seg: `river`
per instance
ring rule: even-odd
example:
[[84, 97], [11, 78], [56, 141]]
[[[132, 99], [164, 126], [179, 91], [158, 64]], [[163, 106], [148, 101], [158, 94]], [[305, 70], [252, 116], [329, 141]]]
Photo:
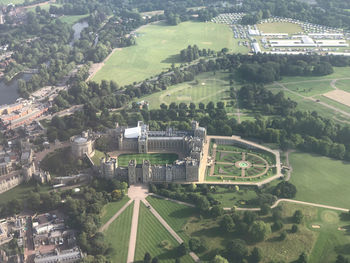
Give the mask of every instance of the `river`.
[[[19, 76], [15, 78], [11, 81], [7, 83], [3, 80], [0, 81], [0, 105], [9, 104], [14, 103], [19, 96], [17, 89], [18, 87], [18, 81], [19, 79], [23, 79], [26, 81], [30, 80], [32, 74], [29, 74], [25, 73], [23, 74], [19, 74]], [[80, 38], [81, 33], [84, 28], [88, 27], [88, 23], [86, 21], [82, 21], [73, 25], [72, 28], [74, 31], [73, 39], [71, 43], [69, 44], [72, 46], [74, 42]]]

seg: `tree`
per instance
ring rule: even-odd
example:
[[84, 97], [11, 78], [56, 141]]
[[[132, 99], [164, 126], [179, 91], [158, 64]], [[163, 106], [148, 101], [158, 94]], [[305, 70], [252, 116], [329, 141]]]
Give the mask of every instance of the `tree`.
[[283, 228], [283, 222], [280, 220], [279, 220], [275, 221], [275, 222], [272, 226], [272, 230], [274, 231], [278, 231]]
[[257, 263], [261, 261], [262, 259], [262, 253], [260, 248], [256, 247], [254, 247], [252, 251], [250, 256], [251, 260], [253, 263]]
[[111, 194], [113, 200], [120, 200], [123, 196], [123, 194], [121, 190], [115, 189], [117, 190], [114, 190]]
[[255, 221], [252, 225], [249, 231], [249, 233], [252, 239], [257, 242], [260, 242], [266, 239], [271, 233], [271, 229], [270, 225], [260, 220], [259, 221]]
[[292, 233], [297, 233], [298, 231], [298, 225], [294, 224], [293, 223], [291, 230]]
[[210, 262], [213, 263], [229, 263], [228, 260], [223, 257], [219, 255], [214, 256], [216, 257]]
[[301, 210], [297, 210], [294, 212], [293, 219], [296, 224], [300, 224], [302, 222], [303, 218], [303, 214]]
[[282, 233], [281, 233], [279, 238], [281, 242], [282, 241], [285, 240], [287, 236], [287, 235], [286, 231], [282, 231]]
[[144, 256], [144, 261], [142, 262], [146, 263], [150, 263], [151, 261], [151, 256], [149, 252], [146, 252]]
[[189, 250], [189, 249], [185, 243], [183, 243], [179, 245], [177, 249], [177, 253], [179, 256], [183, 256], [187, 254]]
[[159, 259], [156, 257], [155, 256], [152, 260], [152, 263], [159, 263]]
[[229, 242], [226, 247], [226, 249], [225, 251], [229, 259], [236, 261], [240, 261], [244, 259], [247, 256], [248, 252], [247, 246], [245, 241], [240, 239], [236, 239], [229, 241]]
[[213, 218], [217, 218], [217, 217], [222, 215], [223, 213], [224, 212], [222, 207], [218, 205], [214, 205], [214, 207], [213, 205], [210, 211], [210, 213]]
[[337, 259], [335, 263], [349, 263], [349, 260], [347, 259], [342, 255], [338, 255], [337, 258]]
[[191, 238], [189, 241], [189, 246], [190, 250], [194, 252], [198, 252], [201, 249], [202, 245], [201, 241], [197, 238]]
[[295, 262], [300, 263], [307, 263], [308, 259], [307, 255], [304, 251], [303, 253], [301, 253], [297, 261]]
[[220, 220], [220, 225], [224, 232], [233, 232], [235, 225], [231, 216], [227, 215], [224, 215], [221, 221]]
[[275, 187], [274, 192], [275, 195], [281, 198], [294, 198], [296, 194], [297, 191], [295, 186], [292, 184], [286, 181], [282, 181], [284, 182], [281, 182]]

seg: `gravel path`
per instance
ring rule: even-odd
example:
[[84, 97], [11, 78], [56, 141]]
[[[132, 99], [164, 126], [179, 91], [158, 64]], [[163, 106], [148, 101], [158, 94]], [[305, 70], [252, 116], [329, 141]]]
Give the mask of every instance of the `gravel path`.
[[134, 203], [132, 222], [131, 227], [129, 244], [128, 251], [127, 263], [134, 263], [136, 245], [137, 235], [138, 221], [139, 215], [140, 199], [135, 199], [135, 205]]

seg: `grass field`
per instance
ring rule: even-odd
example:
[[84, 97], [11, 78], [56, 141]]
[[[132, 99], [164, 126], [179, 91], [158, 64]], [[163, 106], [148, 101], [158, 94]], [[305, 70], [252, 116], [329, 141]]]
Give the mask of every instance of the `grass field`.
[[271, 23], [268, 23], [258, 24], [258, 29], [264, 33], [282, 33], [295, 34], [303, 31], [300, 25], [292, 24], [294, 23], [282, 22], [275, 22]]
[[325, 81], [310, 82], [306, 82], [291, 84], [284, 84], [286, 88], [293, 91], [298, 93], [303, 96], [309, 97], [311, 96], [320, 95], [330, 91], [335, 90], [331, 87], [330, 82], [330, 81], [325, 80]]
[[124, 198], [119, 201], [107, 203], [103, 208], [101, 214], [101, 225], [103, 225], [116, 213], [129, 201], [129, 199], [126, 195]]
[[189, 207], [159, 198], [150, 196], [146, 199], [152, 206], [163, 218], [181, 238], [185, 241], [189, 241], [189, 236], [185, 232], [187, 222], [193, 217], [195, 217], [197, 213], [195, 208]]
[[100, 163], [100, 161], [102, 157], [106, 157], [104, 153], [95, 149], [95, 153], [94, 155], [91, 159], [95, 165], [99, 165]]
[[[63, 5], [59, 4], [47, 4], [49, 3], [41, 5], [40, 6], [41, 10], [44, 10], [49, 11], [50, 7], [53, 6], [60, 7]], [[35, 12], [36, 8], [37, 7], [31, 7], [26, 9], [27, 12], [32, 11], [30, 12]]]
[[112, 263], [125, 263], [127, 260], [128, 249], [130, 236], [131, 225], [133, 210], [133, 203], [126, 208], [126, 209], [116, 220], [112, 222], [108, 229], [104, 232], [105, 236], [105, 241], [110, 244], [113, 249], [113, 254], [112, 252], [111, 259]]
[[349, 208], [350, 198], [348, 186], [350, 185], [350, 176], [349, 171], [350, 167], [350, 163], [346, 163], [338, 160], [334, 160], [326, 157], [297, 152], [290, 155], [290, 162], [293, 168], [293, 172], [291, 178], [291, 182], [296, 185], [297, 189], [296, 199], [299, 200], [341, 207], [345, 208]]
[[346, 112], [349, 112], [350, 114], [350, 107], [349, 107], [334, 100], [328, 98], [324, 96], [317, 96], [314, 98], [318, 99], [323, 102], [327, 103], [327, 104], [335, 107]]
[[89, 16], [89, 14], [85, 14], [87, 15], [65, 15], [60, 17], [59, 19], [63, 22], [68, 24], [69, 25], [74, 26], [72, 25], [76, 23], [80, 20]]
[[[297, 108], [298, 110], [305, 111], [316, 111], [322, 116], [327, 118], [332, 119], [336, 118], [340, 120], [344, 120], [348, 119], [347, 117], [342, 114], [324, 106], [316, 102], [314, 102], [310, 100], [302, 98], [302, 97], [285, 90], [284, 89], [283, 91], [286, 97], [298, 103]], [[276, 93], [283, 90], [279, 87], [280, 86], [270, 86], [270, 90], [274, 93]], [[318, 96], [314, 97], [322, 101], [324, 100], [319, 98], [323, 96]], [[334, 103], [328, 103], [331, 105]]]
[[[167, 90], [162, 91], [134, 100], [137, 101], [144, 100], [149, 102], [150, 109], [159, 109], [159, 106], [163, 103], [168, 105], [172, 102], [180, 103], [182, 102], [188, 104], [191, 102], [197, 104], [201, 102], [206, 104], [210, 101], [216, 102], [229, 99], [229, 95], [228, 93], [230, 88], [228, 78], [228, 73], [218, 72], [214, 75], [215, 74], [211, 73], [203, 73], [196, 76], [195, 81], [187, 82], [168, 87]], [[197, 79], [198, 85], [196, 82]]]
[[[145, 253], [148, 252], [150, 253], [152, 257], [158, 257], [160, 263], [173, 263], [176, 257], [176, 249], [179, 245], [177, 242], [155, 217], [146, 207], [142, 202], [140, 208], [139, 220], [138, 227], [137, 237], [135, 258], [137, 262], [142, 262]], [[188, 255], [181, 257], [181, 263], [188, 263], [193, 262], [192, 258]]]
[[136, 163], [140, 164], [141, 163], [145, 160], [149, 160], [152, 164], [163, 165], [167, 164], [171, 164], [176, 160], [178, 159], [178, 155], [173, 153], [154, 153], [150, 154], [123, 154], [118, 156], [118, 162], [119, 166], [128, 166], [129, 161], [132, 160], [136, 160]]
[[180, 51], [190, 45], [196, 44], [199, 48], [209, 48], [215, 50], [220, 50], [225, 47], [231, 51], [238, 52], [247, 53], [248, 49], [242, 46], [238, 46], [238, 40], [234, 39], [231, 29], [226, 25], [213, 23], [185, 22], [175, 26], [168, 26], [163, 22], [149, 25], [138, 30], [137, 34], [136, 45], [122, 49], [114, 53], [104, 66], [95, 76], [93, 80], [99, 82], [104, 79], [116, 81], [120, 85], [130, 84], [135, 81], [139, 81], [143, 80], [170, 68], [172, 63], [178, 63]]
[[290, 77], [283, 77], [281, 81], [278, 82], [284, 83], [293, 82], [307, 81], [318, 80], [316, 81], [325, 80], [329, 80], [341, 78], [349, 78], [350, 67], [333, 67], [334, 69], [334, 73], [324, 76], [310, 76]]
[[251, 207], [249, 204], [249, 200], [253, 200], [253, 199], [257, 198], [257, 194], [253, 187], [240, 187], [239, 191], [234, 190], [234, 187], [224, 187], [216, 186], [216, 190], [215, 193], [211, 193], [216, 200], [220, 201], [221, 205], [224, 207], [232, 208], [233, 206], [244, 207]]
[[345, 91], [350, 92], [350, 79], [348, 80], [337, 80], [337, 82], [335, 84], [338, 89], [341, 89]]
[[41, 186], [37, 188], [35, 182], [30, 182], [28, 183], [23, 183], [8, 191], [4, 193], [0, 194], [0, 204], [4, 204], [10, 201], [15, 199], [20, 200], [24, 200], [28, 197], [27, 196], [30, 191], [35, 191], [36, 187], [39, 191], [40, 192], [44, 192], [49, 190], [51, 186], [45, 185]]
[[0, 0], [0, 5], [7, 5], [11, 3], [16, 5], [17, 4], [21, 4], [25, 2], [24, 0]]

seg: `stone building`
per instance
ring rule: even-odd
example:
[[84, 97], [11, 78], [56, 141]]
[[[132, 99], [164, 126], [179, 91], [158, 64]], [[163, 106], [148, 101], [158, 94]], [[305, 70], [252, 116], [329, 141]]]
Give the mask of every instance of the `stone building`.
[[75, 136], [71, 137], [70, 142], [71, 140], [71, 149], [72, 155], [76, 158], [82, 158], [86, 155], [85, 154], [89, 157], [91, 157], [95, 154], [94, 147], [94, 139], [90, 131], [84, 131], [81, 136]]
[[127, 173], [128, 179], [130, 184], [141, 182], [145, 183], [150, 182], [165, 182], [184, 181], [193, 182], [198, 181], [200, 164], [203, 156], [203, 147], [206, 140], [206, 129], [198, 126], [198, 122], [192, 121], [192, 129], [188, 131], [177, 131], [170, 127], [165, 131], [150, 131], [148, 126], [140, 121], [136, 127], [130, 128], [116, 126], [116, 128], [110, 133], [117, 146], [118, 151], [142, 153], [159, 152], [178, 153], [186, 157], [181, 160], [176, 160], [173, 164], [161, 165], [151, 164], [147, 159], [138, 164], [135, 160], [130, 160], [128, 167], [118, 167], [118, 159], [102, 159], [100, 165], [100, 171], [102, 175], [109, 178], [122, 176]]

